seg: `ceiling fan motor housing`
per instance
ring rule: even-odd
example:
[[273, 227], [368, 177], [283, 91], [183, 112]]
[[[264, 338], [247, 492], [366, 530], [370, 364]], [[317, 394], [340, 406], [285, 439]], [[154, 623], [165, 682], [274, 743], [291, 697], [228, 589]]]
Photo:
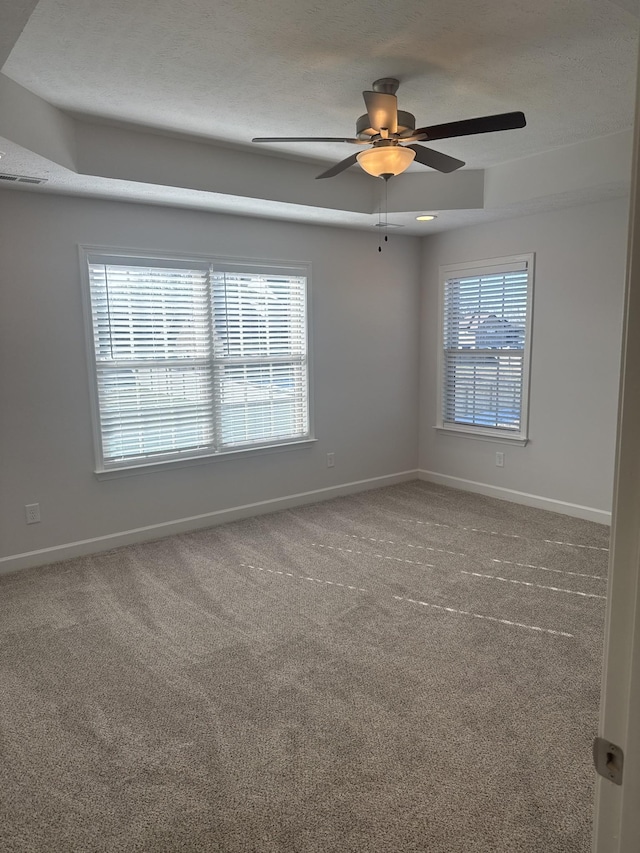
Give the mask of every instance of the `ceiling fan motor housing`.
[[[356, 136], [364, 141], [368, 141], [370, 137], [378, 135], [379, 131], [370, 126], [370, 119], [368, 114], [364, 114], [357, 119], [356, 128]], [[408, 112], [401, 110], [397, 110], [398, 134], [401, 135], [408, 131], [413, 131], [415, 128], [415, 116]]]

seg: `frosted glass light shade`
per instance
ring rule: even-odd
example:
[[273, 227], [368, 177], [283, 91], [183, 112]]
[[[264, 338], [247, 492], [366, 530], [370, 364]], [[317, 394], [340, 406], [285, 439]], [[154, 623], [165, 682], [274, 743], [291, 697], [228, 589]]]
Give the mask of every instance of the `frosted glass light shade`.
[[405, 171], [415, 158], [415, 152], [410, 148], [398, 146], [383, 146], [365, 150], [357, 154], [357, 160], [364, 171], [376, 177], [384, 175], [397, 175]]

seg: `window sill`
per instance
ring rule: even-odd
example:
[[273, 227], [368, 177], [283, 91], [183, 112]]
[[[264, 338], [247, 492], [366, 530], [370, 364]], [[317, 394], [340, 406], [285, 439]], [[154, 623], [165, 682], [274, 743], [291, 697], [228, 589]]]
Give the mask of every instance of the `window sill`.
[[258, 456], [288, 451], [310, 447], [318, 441], [314, 437], [300, 440], [278, 444], [259, 447], [234, 450], [212, 454], [160, 461], [146, 462], [140, 464], [107, 469], [98, 469], [94, 472], [97, 480], [107, 480], [141, 474], [145, 474], [177, 468], [190, 467], [220, 461]]
[[502, 432], [496, 432], [488, 430], [482, 432], [481, 428], [475, 429], [471, 429], [436, 426], [434, 428], [438, 433], [451, 436], [456, 436], [467, 439], [472, 439], [497, 443], [507, 443], [511, 445], [525, 446], [529, 443], [529, 439], [520, 435], [512, 435]]

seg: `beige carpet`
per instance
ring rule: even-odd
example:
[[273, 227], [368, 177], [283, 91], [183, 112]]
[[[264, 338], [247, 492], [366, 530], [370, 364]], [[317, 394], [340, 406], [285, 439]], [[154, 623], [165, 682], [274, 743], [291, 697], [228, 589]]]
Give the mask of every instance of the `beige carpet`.
[[0, 578], [0, 850], [43, 853], [99, 851], [224, 851], [228, 853], [411, 853], [589, 853], [594, 775], [589, 750], [596, 731], [605, 605], [608, 529], [599, 525], [418, 482], [413, 482]]

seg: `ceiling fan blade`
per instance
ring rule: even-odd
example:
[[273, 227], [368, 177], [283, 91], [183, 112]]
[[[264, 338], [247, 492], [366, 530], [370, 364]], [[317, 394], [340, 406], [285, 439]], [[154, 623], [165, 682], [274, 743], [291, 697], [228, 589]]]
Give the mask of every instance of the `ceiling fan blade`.
[[526, 120], [523, 112], [511, 112], [491, 116], [487, 116], [416, 129], [411, 136], [421, 136], [426, 141], [484, 133], [501, 131], [526, 127]]
[[417, 144], [411, 144], [403, 147], [411, 148], [415, 153], [415, 162], [423, 164], [443, 173], [450, 173], [464, 166], [464, 162], [450, 156]]
[[381, 128], [385, 128], [391, 133], [397, 133], [397, 99], [395, 95], [376, 92], [374, 91], [364, 91], [363, 94], [370, 122], [370, 126], [375, 130], [379, 132]]
[[355, 138], [346, 138], [342, 137], [338, 138], [332, 137], [265, 137], [263, 138], [253, 138], [251, 142], [256, 143], [285, 142], [342, 142], [358, 144], [366, 144], [369, 140], [362, 140]]
[[334, 177], [357, 162], [357, 155], [354, 154], [339, 162], [326, 171], [321, 174], [316, 176], [316, 179], [320, 179]]

